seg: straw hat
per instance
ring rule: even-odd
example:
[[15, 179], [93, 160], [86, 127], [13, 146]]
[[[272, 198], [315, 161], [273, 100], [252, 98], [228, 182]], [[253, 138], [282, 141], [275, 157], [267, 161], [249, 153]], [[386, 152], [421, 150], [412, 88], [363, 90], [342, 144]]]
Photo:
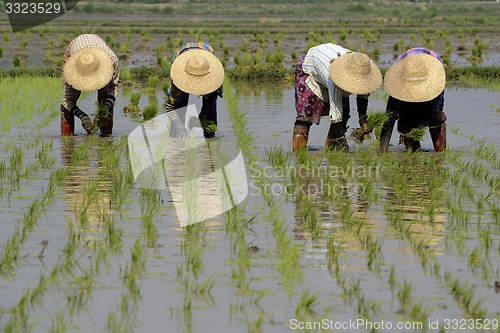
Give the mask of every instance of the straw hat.
[[412, 54], [392, 65], [387, 71], [385, 75], [384, 82], [385, 88], [391, 96], [402, 101], [411, 102], [423, 102], [431, 100], [438, 96], [444, 90], [446, 81], [446, 77], [444, 68], [441, 62], [436, 58], [427, 54]]
[[93, 47], [89, 47], [77, 51], [68, 58], [63, 68], [63, 79], [74, 88], [81, 91], [87, 91], [98, 90], [104, 87], [111, 81], [113, 74], [113, 62], [109, 55], [102, 49]]
[[346, 53], [330, 63], [329, 72], [330, 76], [335, 84], [343, 90], [355, 94], [367, 94], [375, 91], [382, 85], [382, 75], [377, 65], [373, 63], [367, 55], [362, 53]]
[[189, 94], [204, 95], [212, 92], [216, 90], [222, 85], [224, 78], [224, 69], [222, 64], [217, 57], [207, 50], [199, 49], [193, 49], [185, 52], [179, 55], [174, 61], [171, 66], [170, 75], [173, 82], [179, 89]]

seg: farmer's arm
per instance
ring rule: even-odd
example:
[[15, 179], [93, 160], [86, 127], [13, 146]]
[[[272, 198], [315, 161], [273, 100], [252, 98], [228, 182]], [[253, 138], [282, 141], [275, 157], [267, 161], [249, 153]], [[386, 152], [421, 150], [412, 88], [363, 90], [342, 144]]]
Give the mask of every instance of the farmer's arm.
[[383, 126], [381, 131], [380, 140], [380, 149], [383, 153], [388, 151], [388, 147], [392, 133], [395, 123], [398, 118], [399, 101], [391, 96], [390, 95], [386, 109], [386, 113], [388, 117]]
[[113, 63], [113, 75], [111, 80], [109, 84], [105, 87], [98, 91], [98, 101], [103, 107], [107, 108], [109, 113], [113, 114], [114, 105], [119, 92], [119, 87], [120, 83], [119, 79], [120, 71], [119, 63], [116, 59]]
[[364, 127], [362, 126], [367, 123], [366, 115], [367, 113], [368, 102], [369, 94], [365, 95], [357, 95], [356, 99], [359, 122], [360, 127]]

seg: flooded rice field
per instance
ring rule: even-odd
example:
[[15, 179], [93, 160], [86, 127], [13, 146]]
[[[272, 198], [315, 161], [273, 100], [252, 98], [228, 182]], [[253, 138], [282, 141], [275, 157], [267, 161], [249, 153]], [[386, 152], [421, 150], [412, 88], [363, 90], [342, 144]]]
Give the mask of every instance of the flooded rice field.
[[[218, 136], [207, 141], [208, 152], [198, 152], [195, 172], [221, 163], [220, 156], [210, 153], [225, 142], [236, 146], [243, 156], [247, 177], [248, 194], [243, 202], [220, 215], [183, 228], [169, 190], [141, 189], [135, 181], [129, 162], [127, 136], [142, 123], [142, 115], [122, 112], [134, 90], [122, 88], [115, 109], [113, 137], [86, 136], [76, 120], [76, 137], [59, 137], [59, 80], [51, 78], [19, 78], [0, 81], [0, 105], [2, 121], [0, 137], [0, 328], [4, 332], [28, 331], [37, 332], [285, 332], [293, 331], [384, 332], [445, 332], [500, 331], [500, 273], [499, 146], [500, 98], [498, 92], [476, 88], [448, 87], [445, 93], [445, 111], [448, 117], [448, 152], [441, 154], [427, 152], [408, 154], [398, 144], [398, 133], [393, 133], [389, 154], [379, 155], [373, 138], [361, 146], [350, 140], [351, 153], [323, 152], [323, 146], [328, 127], [327, 119], [312, 127], [308, 152], [292, 155], [290, 142], [294, 118], [293, 90], [290, 86], [225, 83], [224, 98], [219, 100]], [[370, 96], [369, 113], [384, 110], [386, 97], [382, 90]], [[140, 108], [155, 102], [163, 109], [163, 91], [154, 96], [141, 95]], [[79, 106], [86, 111], [95, 110], [94, 94], [85, 95]], [[352, 108], [349, 132], [357, 126], [357, 114]], [[429, 135], [425, 135], [422, 148], [433, 150]], [[201, 101], [192, 96], [190, 100], [199, 106]], [[29, 102], [34, 95], [39, 96], [37, 103]], [[221, 194], [213, 192], [214, 201]], [[186, 168], [179, 160], [179, 169]]]

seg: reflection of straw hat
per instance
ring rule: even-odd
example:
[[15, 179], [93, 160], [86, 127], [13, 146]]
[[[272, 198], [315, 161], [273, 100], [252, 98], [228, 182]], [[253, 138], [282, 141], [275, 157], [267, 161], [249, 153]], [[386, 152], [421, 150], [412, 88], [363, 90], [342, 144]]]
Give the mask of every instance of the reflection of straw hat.
[[402, 101], [411, 102], [423, 102], [431, 100], [438, 96], [444, 89], [446, 81], [446, 77], [444, 68], [441, 62], [436, 58], [427, 54], [412, 54], [397, 62], [388, 69], [385, 75], [384, 82], [385, 88], [391, 96]]
[[201, 49], [197, 49], [187, 51], [179, 55], [172, 64], [170, 74], [173, 83], [181, 90], [189, 94], [204, 95], [212, 92], [219, 88], [222, 84], [224, 79], [224, 69], [218, 58], [209, 51]]
[[346, 53], [333, 61], [330, 65], [329, 70], [330, 76], [335, 84], [343, 90], [355, 94], [367, 94], [375, 91], [382, 85], [382, 76], [380, 71], [376, 64], [374, 64], [366, 54], [360, 53]]
[[64, 80], [74, 88], [81, 91], [89, 91], [101, 89], [111, 81], [113, 74], [113, 62], [109, 55], [102, 49], [93, 47], [89, 47], [77, 51], [68, 58], [63, 68], [63, 74]]

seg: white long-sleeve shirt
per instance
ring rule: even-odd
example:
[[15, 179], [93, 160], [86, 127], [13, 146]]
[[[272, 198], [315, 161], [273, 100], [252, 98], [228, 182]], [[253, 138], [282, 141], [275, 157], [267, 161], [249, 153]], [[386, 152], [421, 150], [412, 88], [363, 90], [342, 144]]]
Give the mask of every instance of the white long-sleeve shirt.
[[[329, 73], [329, 69], [331, 62], [338, 58], [342, 55], [351, 52], [351, 51], [339, 45], [331, 43], [326, 43], [310, 48], [307, 53], [302, 66], [302, 70], [310, 76], [306, 79], [306, 83], [313, 92], [324, 101], [328, 101], [330, 105], [329, 117], [332, 123], [336, 123], [342, 121], [342, 97], [346, 97], [351, 94], [339, 88], [332, 80]], [[359, 97], [368, 98], [368, 95], [359, 95]]]

